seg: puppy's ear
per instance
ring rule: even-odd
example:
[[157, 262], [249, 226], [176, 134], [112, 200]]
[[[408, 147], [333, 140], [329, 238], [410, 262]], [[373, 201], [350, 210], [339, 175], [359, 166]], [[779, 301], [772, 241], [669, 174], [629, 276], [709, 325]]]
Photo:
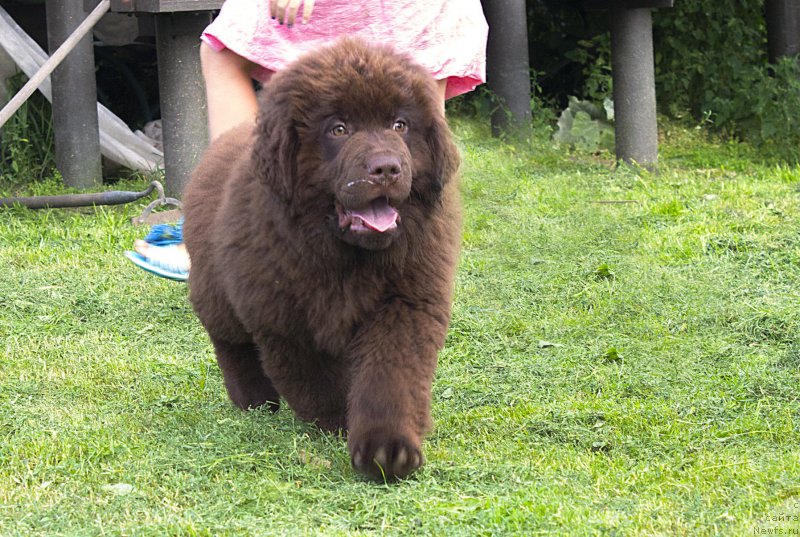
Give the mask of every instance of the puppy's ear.
[[281, 91], [280, 84], [269, 83], [260, 96], [260, 109], [256, 124], [256, 139], [253, 157], [255, 172], [258, 178], [286, 204], [291, 204], [297, 171], [296, 160], [299, 148], [299, 137], [293, 121], [291, 104], [286, 93]]
[[460, 156], [458, 150], [453, 141], [451, 132], [444, 116], [435, 112], [433, 122], [428, 133], [428, 142], [433, 164], [432, 188], [438, 196], [445, 185], [454, 178], [460, 165]]

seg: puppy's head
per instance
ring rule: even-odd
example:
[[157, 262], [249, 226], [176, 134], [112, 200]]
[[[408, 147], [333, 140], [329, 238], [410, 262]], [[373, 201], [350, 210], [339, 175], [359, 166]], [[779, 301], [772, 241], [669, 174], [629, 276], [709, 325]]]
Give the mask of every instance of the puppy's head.
[[343, 39], [326, 49], [307, 55], [273, 77], [262, 93], [255, 154], [256, 173], [289, 208], [290, 217], [311, 240], [320, 239], [319, 230], [323, 229], [346, 244], [370, 250], [388, 249], [404, 232], [405, 220], [423, 218], [440, 200], [443, 186], [456, 172], [459, 160], [438, 100], [435, 81], [424, 69], [386, 47], [371, 46], [357, 40]]

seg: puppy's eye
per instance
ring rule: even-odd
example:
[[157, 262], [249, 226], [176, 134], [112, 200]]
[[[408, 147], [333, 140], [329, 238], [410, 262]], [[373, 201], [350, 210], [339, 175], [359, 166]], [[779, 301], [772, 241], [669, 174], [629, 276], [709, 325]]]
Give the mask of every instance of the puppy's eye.
[[329, 133], [333, 136], [338, 137], [345, 136], [349, 134], [349, 130], [347, 128], [344, 124], [338, 124], [330, 129]]
[[408, 129], [408, 124], [404, 121], [399, 119], [394, 122], [392, 127], [394, 131], [401, 133], [405, 133]]

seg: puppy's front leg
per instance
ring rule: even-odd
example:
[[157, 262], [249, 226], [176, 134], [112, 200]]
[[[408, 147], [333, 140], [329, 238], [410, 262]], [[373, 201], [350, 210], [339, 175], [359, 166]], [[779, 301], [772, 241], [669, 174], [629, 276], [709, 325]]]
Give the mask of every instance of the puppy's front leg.
[[297, 415], [303, 420], [316, 423], [322, 430], [335, 431], [345, 428], [346, 414], [347, 372], [340, 362], [325, 354], [316, 352], [310, 348], [299, 345], [297, 341], [272, 334], [260, 334], [257, 338], [263, 366], [277, 389]]
[[387, 478], [404, 477], [422, 465], [421, 441], [430, 426], [431, 388], [439, 350], [443, 345], [450, 313], [428, 305], [411, 303], [401, 298], [394, 298], [359, 333], [355, 339], [352, 351], [355, 364], [348, 401], [348, 444], [354, 469], [375, 478]]

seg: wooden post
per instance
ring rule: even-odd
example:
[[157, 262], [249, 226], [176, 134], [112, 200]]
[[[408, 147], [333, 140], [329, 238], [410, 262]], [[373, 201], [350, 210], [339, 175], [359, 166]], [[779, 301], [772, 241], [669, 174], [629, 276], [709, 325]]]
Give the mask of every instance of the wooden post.
[[615, 109], [615, 132], [616, 154], [619, 160], [636, 163], [645, 166], [653, 166], [657, 163], [658, 149], [651, 8], [631, 8], [615, 5], [611, 12], [612, 19], [611, 32], [613, 92]]
[[615, 121], [615, 142], [617, 159], [626, 162], [634, 162], [646, 167], [654, 167], [657, 162], [658, 150], [652, 20], [652, 9], [673, 7], [673, 0], [584, 0], [583, 5], [590, 10], [609, 10], [611, 17], [612, 72]]
[[[90, 188], [102, 184], [101, 158], [97, 109], [97, 97], [92, 37], [90, 33], [79, 41], [72, 51], [52, 73], [52, 103], [55, 139], [55, 156], [56, 164], [67, 186], [79, 188]], [[51, 54], [62, 44], [87, 16], [83, 1], [73, 0], [46, 0], [48, 44]], [[91, 9], [97, 2], [90, 2]]]
[[[210, 12], [175, 12], [155, 14], [158, 58], [158, 70], [164, 149], [167, 194], [176, 197], [180, 196], [208, 143], [207, 108], [199, 60], [199, 36], [211, 20]], [[187, 107], [185, 103], [194, 103], [193, 107]]]
[[487, 51], [487, 79], [488, 87], [500, 101], [500, 107], [491, 115], [492, 135], [509, 134], [525, 134], [531, 125], [531, 88], [527, 33], [526, 5], [524, 0], [484, 0], [483, 5], [489, 28]]
[[159, 84], [164, 150], [166, 191], [169, 196], [179, 197], [208, 143], [207, 108], [199, 57], [200, 35], [212, 19], [212, 10], [220, 9], [224, 0], [111, 0], [111, 11], [133, 13], [150, 13], [155, 18]]
[[765, 16], [767, 29], [769, 62], [774, 63], [781, 57], [793, 56], [800, 53], [800, 3], [796, 0], [765, 0]]

